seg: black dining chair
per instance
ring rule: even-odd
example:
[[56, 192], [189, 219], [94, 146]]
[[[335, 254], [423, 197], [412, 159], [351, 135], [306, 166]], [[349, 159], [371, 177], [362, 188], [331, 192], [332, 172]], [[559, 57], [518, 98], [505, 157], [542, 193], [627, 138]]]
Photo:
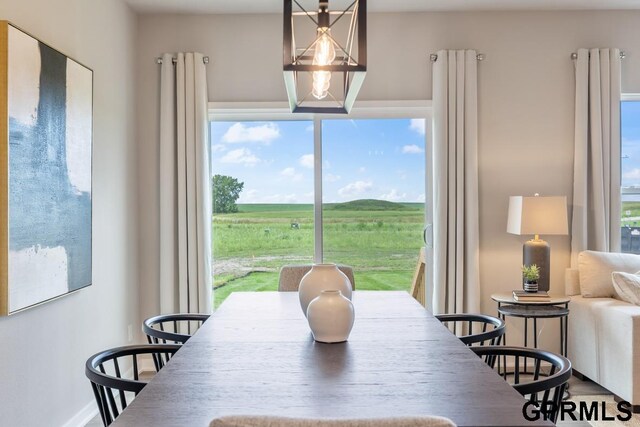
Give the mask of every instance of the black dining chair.
[[[537, 349], [503, 346], [475, 346], [470, 349], [483, 359], [491, 368], [495, 370], [496, 361], [502, 359], [505, 367], [513, 368], [512, 372], [503, 371], [502, 375], [513, 387], [517, 391], [530, 402], [529, 411], [535, 410], [540, 412], [545, 419], [556, 423], [565, 390], [572, 373], [571, 363], [567, 358], [551, 352]], [[525, 360], [533, 365], [532, 370], [526, 371], [527, 364]]]
[[178, 314], [170, 314], [154, 316], [145, 320], [142, 327], [144, 333], [146, 334], [149, 344], [171, 343], [180, 344], [184, 344], [202, 325], [210, 316], [206, 314], [190, 313], [180, 313]]
[[111, 424], [127, 406], [128, 402], [140, 392], [146, 385], [145, 381], [140, 380], [139, 371], [141, 356], [150, 355], [153, 359], [156, 370], [161, 369], [182, 346], [174, 344], [155, 344], [153, 345], [138, 345], [113, 348], [95, 354], [88, 359], [85, 366], [85, 373], [91, 384], [103, 423], [106, 427]]
[[504, 335], [506, 326], [503, 320], [492, 316], [480, 314], [443, 314], [434, 316], [452, 331], [466, 345], [471, 346], [475, 344], [482, 345], [499, 345]]
[[[302, 278], [311, 270], [312, 266], [311, 264], [305, 264], [295, 265], [285, 265], [281, 267], [279, 275], [278, 292], [297, 292]], [[338, 269], [347, 276], [354, 291], [356, 288], [353, 267], [346, 265], [337, 265]]]

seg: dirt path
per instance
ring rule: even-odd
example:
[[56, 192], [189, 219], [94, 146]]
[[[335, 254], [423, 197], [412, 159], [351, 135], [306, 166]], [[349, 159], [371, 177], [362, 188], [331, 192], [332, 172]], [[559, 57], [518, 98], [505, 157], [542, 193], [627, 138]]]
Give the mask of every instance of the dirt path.
[[311, 262], [303, 260], [299, 257], [295, 256], [260, 256], [262, 257], [240, 258], [217, 259], [213, 261], [213, 270], [214, 274], [224, 274], [245, 275], [251, 272], [278, 272], [280, 268], [258, 267], [254, 264], [265, 262], [281, 261], [282, 265], [294, 263], [298, 263]]

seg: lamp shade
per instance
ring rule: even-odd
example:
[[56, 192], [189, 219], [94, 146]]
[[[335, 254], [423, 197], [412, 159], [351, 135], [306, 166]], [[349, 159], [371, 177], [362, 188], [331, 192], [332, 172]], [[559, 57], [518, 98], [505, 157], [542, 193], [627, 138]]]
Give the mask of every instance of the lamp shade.
[[507, 231], [509, 233], [519, 235], [568, 235], [567, 203], [565, 196], [534, 196], [530, 197], [524, 196], [511, 196], [509, 200], [509, 205]]

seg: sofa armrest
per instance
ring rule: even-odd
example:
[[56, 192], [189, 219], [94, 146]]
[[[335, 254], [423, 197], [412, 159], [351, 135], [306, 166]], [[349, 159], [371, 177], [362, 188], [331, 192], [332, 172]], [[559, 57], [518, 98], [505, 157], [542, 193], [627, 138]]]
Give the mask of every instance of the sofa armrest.
[[577, 269], [567, 268], [565, 271], [565, 293], [567, 296], [580, 295], [580, 291], [579, 270]]

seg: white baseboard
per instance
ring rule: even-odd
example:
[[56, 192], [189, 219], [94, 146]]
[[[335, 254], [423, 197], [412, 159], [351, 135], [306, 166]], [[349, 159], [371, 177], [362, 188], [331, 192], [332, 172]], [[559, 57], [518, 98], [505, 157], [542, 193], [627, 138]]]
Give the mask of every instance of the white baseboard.
[[[96, 416], [99, 416], [99, 411], [95, 399], [93, 399], [61, 427], [83, 427]], [[124, 377], [131, 377], [132, 373], [132, 368], [130, 368], [125, 372]], [[150, 359], [149, 362], [151, 369], [155, 371], [153, 364]], [[116, 397], [119, 395], [117, 391], [114, 395]]]
[[152, 359], [150, 358], [141, 358], [139, 361], [138, 365], [138, 369], [140, 373], [146, 372], [150, 372], [155, 373], [156, 369]]
[[98, 415], [99, 411], [96, 403], [93, 398], [90, 402], [77, 413], [68, 421], [62, 427], [83, 427], [91, 420]]

